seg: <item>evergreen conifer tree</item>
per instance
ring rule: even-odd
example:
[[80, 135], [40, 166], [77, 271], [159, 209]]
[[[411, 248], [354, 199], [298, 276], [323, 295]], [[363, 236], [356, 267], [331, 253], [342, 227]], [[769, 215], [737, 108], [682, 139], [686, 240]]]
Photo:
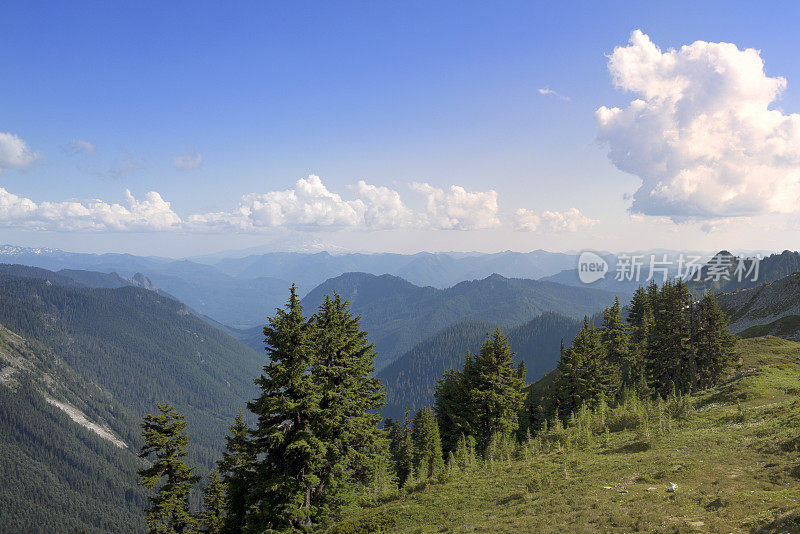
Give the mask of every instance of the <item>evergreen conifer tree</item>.
[[408, 416], [408, 411], [406, 411], [402, 422], [395, 422], [387, 425], [390, 443], [390, 450], [396, 469], [400, 485], [405, 485], [406, 481], [412, 476], [414, 467], [414, 452], [411, 427]]
[[557, 408], [563, 417], [567, 417], [573, 412], [579, 409], [583, 404], [595, 405], [602, 399], [608, 399], [614, 396], [616, 389], [616, 377], [614, 369], [608, 362], [606, 351], [602, 343], [600, 333], [585, 316], [581, 329], [573, 341], [571, 347], [563, 352], [558, 368], [559, 373], [556, 385]]
[[311, 373], [320, 393], [319, 414], [316, 420], [316, 434], [326, 445], [325, 461], [320, 472], [320, 480], [314, 497], [321, 508], [321, 517], [330, 517], [336, 510], [354, 500], [356, 487], [368, 485], [380, 460], [377, 456], [381, 449], [380, 444], [385, 438], [384, 431], [379, 428], [380, 416], [373, 412], [383, 405], [384, 393], [382, 383], [374, 375], [374, 346], [369, 343], [366, 332], [360, 329], [360, 317], [353, 315], [348, 305], [337, 293], [332, 298], [327, 297], [312, 320], [311, 334], [314, 354], [311, 367]]
[[630, 343], [622, 317], [619, 299], [615, 297], [613, 305], [603, 311], [603, 320], [601, 332], [601, 340], [606, 352], [606, 360], [614, 375], [614, 383], [610, 387], [616, 391], [623, 385], [628, 386], [635, 382], [636, 374], [632, 367]]
[[439, 430], [435, 415], [430, 408], [424, 407], [418, 411], [413, 421], [412, 440], [414, 451], [414, 464], [416, 472], [420, 478], [438, 477], [443, 472], [444, 464]]
[[520, 359], [520, 361], [517, 367], [517, 372], [519, 377], [523, 382], [523, 386], [527, 385], [527, 370], [526, 365], [524, 359]]
[[220, 476], [217, 467], [209, 475], [207, 484], [203, 488], [202, 492], [203, 496], [203, 510], [200, 515], [199, 522], [205, 533], [212, 534], [219, 534], [223, 533], [224, 513], [226, 507], [225, 498], [226, 500], [225, 484], [223, 480]]
[[484, 451], [493, 435], [509, 436], [516, 432], [519, 424], [518, 415], [524, 399], [523, 389], [524, 384], [513, 364], [514, 355], [511, 351], [506, 337], [497, 328], [491, 338], [487, 334], [485, 342], [475, 360], [470, 363], [470, 403], [472, 424], [480, 450]]
[[139, 470], [140, 484], [151, 490], [156, 490], [156, 494], [150, 497], [150, 505], [145, 514], [150, 532], [160, 534], [178, 534], [192, 531], [196, 525], [196, 519], [191, 513], [189, 507], [189, 495], [194, 484], [199, 478], [193, 474], [193, 468], [188, 467], [184, 461], [189, 438], [184, 432], [186, 425], [183, 415], [176, 412], [170, 404], [157, 404], [160, 414], [145, 414], [142, 425], [142, 433], [145, 442], [139, 454], [141, 458], [155, 457], [151, 466]]
[[454, 450], [459, 437], [471, 433], [469, 406], [469, 389], [462, 371], [450, 369], [438, 380], [434, 396], [435, 401], [434, 408], [440, 426], [442, 446], [443, 450], [447, 452]]
[[725, 369], [730, 363], [733, 353], [734, 338], [728, 330], [727, 316], [719, 307], [715, 298], [710, 294], [706, 294], [700, 302], [697, 318], [696, 337], [695, 335], [697, 370], [697, 385], [700, 389], [715, 386], [722, 377]]
[[674, 390], [680, 392], [690, 392], [694, 379], [693, 370], [694, 356], [691, 338], [690, 308], [692, 304], [692, 300], [684, 281], [667, 281], [660, 290], [649, 288], [648, 292], [653, 311], [654, 325], [649, 344], [647, 366], [652, 388], [664, 396]]
[[325, 461], [327, 451], [325, 444], [315, 433], [320, 414], [321, 391], [309, 371], [312, 361], [309, 325], [303, 317], [302, 309], [293, 284], [286, 309], [278, 309], [264, 330], [269, 360], [262, 375], [255, 381], [261, 391], [260, 396], [248, 404], [248, 408], [257, 416], [257, 423], [251, 434], [251, 443], [255, 461], [249, 502], [246, 530], [257, 532], [272, 529], [300, 528], [311, 525], [316, 513], [313, 497], [320, 482], [319, 474]]
[[223, 532], [233, 534], [241, 532], [245, 526], [245, 517], [247, 510], [249, 488], [252, 482], [252, 470], [254, 466], [254, 457], [249, 440], [250, 430], [241, 411], [237, 414], [226, 438], [226, 449], [223, 453], [223, 457], [218, 463], [218, 468], [226, 490], [225, 510]]

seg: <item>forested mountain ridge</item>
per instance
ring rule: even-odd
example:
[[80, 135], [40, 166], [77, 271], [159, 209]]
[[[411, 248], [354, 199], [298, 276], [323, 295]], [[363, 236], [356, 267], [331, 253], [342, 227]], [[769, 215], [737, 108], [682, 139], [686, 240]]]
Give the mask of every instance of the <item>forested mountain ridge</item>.
[[[113, 289], [84, 287], [60, 273], [35, 272], [36, 278], [0, 274], [0, 322], [4, 344], [0, 349], [0, 394], [6, 399], [0, 412], [0, 487], [29, 489], [2, 492], [0, 510], [11, 510], [27, 524], [10, 531], [53, 532], [61, 529], [44, 518], [45, 502], [50, 501], [53, 517], [74, 518], [60, 523], [92, 531], [142, 531], [141, 515], [130, 512], [143, 506], [142, 494], [136, 483], [137, 454], [141, 443], [139, 419], [156, 402], [170, 402], [182, 408], [192, 425], [192, 445], [188, 451], [193, 462], [205, 472], [219, 455], [224, 434], [241, 405], [255, 395], [253, 380], [265, 362], [264, 357], [190, 313], [184, 304], [149, 290], [128, 286]], [[31, 480], [21, 481], [21, 466], [28, 466]], [[109, 437], [125, 444], [119, 448]], [[113, 488], [114, 496], [103, 496]], [[86, 429], [94, 425], [100, 432]]]
[[127, 254], [93, 254], [75, 253], [46, 249], [32, 249], [5, 245], [0, 247], [0, 262], [25, 265], [54, 271], [65, 270], [76, 270], [96, 272], [95, 279], [101, 274], [117, 273], [121, 278], [132, 280], [140, 273], [166, 294], [171, 295], [183, 302], [199, 313], [233, 327], [247, 327], [261, 323], [266, 315], [282, 302], [290, 282], [266, 276], [255, 278], [236, 278], [222, 272], [213, 266], [189, 261], [155, 257], [144, 257]]
[[[201, 417], [224, 434], [225, 424], [217, 418], [222, 415], [232, 417], [242, 400], [253, 392], [252, 378], [263, 363], [263, 357], [191, 314], [183, 303], [139, 288], [97, 289], [61, 286], [42, 279], [20, 278], [0, 275], [0, 323], [22, 336], [39, 341], [80, 375], [106, 389], [122, 402], [138, 411], [144, 411], [155, 402], [167, 396], [188, 412], [188, 418]], [[199, 445], [211, 442], [211, 436], [197, 436]], [[209, 428], [209, 424], [201, 424], [197, 428]]]
[[420, 287], [400, 278], [389, 275], [376, 276], [364, 273], [347, 273], [329, 280], [312, 290], [302, 301], [305, 309], [316, 309], [325, 295], [335, 292], [349, 302], [354, 312], [361, 316], [364, 325], [377, 349], [376, 369], [381, 369], [428, 337], [454, 324], [465, 321], [480, 321], [508, 328], [520, 325], [546, 312], [553, 312], [577, 319], [598, 312], [613, 299], [613, 294], [596, 289], [564, 286], [556, 283], [522, 279], [510, 279], [495, 274], [481, 280], [467, 281], [443, 290], [430, 287]]
[[[378, 373], [386, 388], [386, 405], [381, 412], [385, 417], [401, 418], [405, 410], [415, 411], [424, 406], [432, 404], [436, 384], [446, 370], [460, 368], [463, 364], [467, 353], [476, 354], [487, 335], [497, 328], [497, 324], [475, 321], [464, 321], [451, 326], [437, 333], [418, 344]], [[564, 341], [567, 347], [580, 328], [581, 321], [551, 312], [546, 312], [530, 321], [509, 330], [508, 335], [511, 348], [516, 354], [515, 362], [525, 361], [528, 381], [536, 381], [544, 374], [554, 369], [558, 363], [560, 342]]]
[[81, 377], [45, 347], [33, 340], [27, 340], [0, 325], [0, 516], [0, 532], [24, 532], [37, 533], [70, 531], [74, 528], [87, 532], [110, 532], [123, 528], [132, 532], [145, 531], [140, 511], [146, 501], [144, 491], [135, 485], [136, 469], [142, 465], [136, 456], [140, 438], [138, 434], [138, 415], [118, 401], [108, 392]]
[[130, 286], [147, 289], [166, 296], [170, 295], [162, 291], [145, 276], [141, 273], [136, 273], [130, 277], [123, 277], [115, 272], [108, 273], [93, 271], [70, 269], [63, 269], [56, 272], [41, 268], [17, 264], [6, 264], [0, 263], [0, 274], [29, 278], [37, 278], [68, 286], [79, 286], [91, 288], [104, 288], [113, 289]]

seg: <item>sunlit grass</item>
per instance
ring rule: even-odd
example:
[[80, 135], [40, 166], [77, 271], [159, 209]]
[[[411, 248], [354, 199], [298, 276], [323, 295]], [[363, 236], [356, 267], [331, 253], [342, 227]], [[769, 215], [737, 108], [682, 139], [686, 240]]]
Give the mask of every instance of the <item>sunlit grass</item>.
[[[717, 389], [694, 398], [689, 415], [660, 429], [651, 422], [645, 436], [641, 428], [593, 435], [591, 444], [552, 448], [548, 451], [495, 462], [493, 474], [486, 469], [452, 475], [445, 483], [431, 483], [404, 496], [397, 496], [380, 506], [366, 509], [331, 530], [341, 532], [364, 532], [381, 530], [388, 532], [755, 532], [800, 532], [800, 399], [800, 344], [773, 338], [742, 340], [736, 350], [741, 359], [733, 379]], [[667, 491], [671, 482], [678, 486], [674, 494]]]

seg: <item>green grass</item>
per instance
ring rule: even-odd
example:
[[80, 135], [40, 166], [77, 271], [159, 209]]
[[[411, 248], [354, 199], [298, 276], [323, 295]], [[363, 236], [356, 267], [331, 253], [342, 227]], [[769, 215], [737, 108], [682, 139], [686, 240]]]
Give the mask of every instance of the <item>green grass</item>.
[[[774, 338], [740, 340], [737, 346], [738, 362], [731, 379], [721, 387], [694, 398], [689, 414], [659, 430], [656, 425], [649, 426], [649, 438], [640, 429], [592, 435], [591, 444], [535, 454], [526, 460], [518, 458], [495, 463], [495, 473], [482, 469], [458, 475], [365, 510], [328, 530], [336, 532], [800, 532], [800, 344]], [[677, 484], [676, 493], [666, 492], [670, 482]]]

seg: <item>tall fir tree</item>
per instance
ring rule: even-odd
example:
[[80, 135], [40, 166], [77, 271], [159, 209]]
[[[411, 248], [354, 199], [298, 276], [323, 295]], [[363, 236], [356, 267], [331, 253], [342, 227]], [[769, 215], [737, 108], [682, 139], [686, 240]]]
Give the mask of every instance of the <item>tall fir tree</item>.
[[454, 450], [460, 436], [472, 434], [472, 430], [470, 422], [469, 401], [469, 385], [463, 372], [454, 369], [450, 369], [444, 373], [437, 383], [434, 395], [435, 402], [434, 408], [439, 424], [443, 451], [447, 453]]
[[418, 411], [413, 421], [412, 438], [415, 470], [420, 478], [438, 477], [444, 471], [444, 464], [439, 429], [435, 414], [430, 408], [424, 407]]
[[203, 509], [199, 516], [199, 523], [204, 532], [208, 534], [221, 534], [223, 531], [224, 519], [224, 515], [226, 507], [226, 491], [225, 484], [219, 473], [218, 468], [215, 467], [209, 475], [207, 484], [204, 486], [202, 491]]
[[408, 479], [413, 477], [414, 465], [414, 450], [412, 438], [412, 429], [410, 424], [408, 411], [406, 411], [402, 422], [393, 422], [388, 419], [386, 425], [390, 443], [390, 451], [397, 473], [399, 484], [404, 485]]
[[594, 405], [603, 400], [607, 401], [615, 396], [617, 384], [616, 373], [613, 366], [609, 364], [606, 351], [601, 339], [601, 334], [585, 316], [583, 325], [568, 350], [563, 350], [555, 386], [558, 412], [565, 419], [585, 404]]
[[648, 290], [643, 287], [639, 287], [634, 293], [628, 309], [627, 321], [631, 328], [631, 333], [632, 341], [638, 341], [636, 338], [636, 333], [642, 322], [647, 310], [652, 310]]
[[223, 453], [222, 459], [217, 463], [226, 491], [225, 511], [224, 522], [222, 531], [229, 534], [241, 533], [245, 526], [245, 518], [247, 510], [249, 489], [253, 480], [252, 471], [255, 458], [249, 439], [250, 430], [241, 411], [236, 416], [226, 438], [226, 449]]
[[255, 462], [246, 525], [247, 531], [260, 532], [271, 529], [303, 528], [311, 525], [316, 512], [312, 498], [320, 482], [319, 473], [325, 461], [327, 452], [325, 444], [315, 433], [319, 417], [321, 392], [309, 371], [312, 361], [309, 326], [302, 313], [302, 309], [293, 284], [286, 309], [278, 309], [264, 329], [266, 347], [269, 360], [262, 375], [255, 381], [261, 391], [259, 396], [247, 406], [257, 417], [257, 423], [250, 436]]
[[374, 375], [374, 346], [368, 342], [367, 333], [361, 329], [360, 318], [352, 313], [347, 302], [334, 292], [333, 298], [327, 297], [312, 320], [311, 336], [313, 341], [313, 354], [311, 373], [320, 392], [319, 415], [316, 421], [316, 435], [326, 444], [326, 456], [320, 472], [320, 482], [315, 491], [314, 499], [318, 504], [320, 520], [330, 520], [339, 508], [353, 502], [357, 489], [369, 484], [382, 461], [378, 456], [383, 448], [381, 444], [385, 439], [385, 432], [378, 427], [381, 417], [375, 411], [385, 403], [383, 385]]
[[647, 368], [652, 388], [664, 397], [673, 391], [684, 392], [691, 391], [695, 378], [693, 370], [694, 362], [694, 349], [691, 343], [691, 332], [692, 328], [690, 311], [692, 304], [692, 300], [684, 281], [667, 281], [660, 290], [652, 284], [648, 292], [653, 311], [654, 325], [648, 348]]
[[523, 386], [527, 385], [527, 368], [525, 362], [525, 360], [521, 358], [517, 367], [518, 376], [523, 382]]
[[139, 454], [141, 458], [155, 457], [150, 466], [139, 470], [140, 484], [157, 493], [150, 497], [150, 504], [145, 513], [149, 531], [154, 534], [178, 534], [191, 532], [197, 524], [196, 518], [190, 513], [189, 496], [195, 483], [200, 479], [192, 473], [194, 469], [187, 466], [184, 460], [190, 437], [184, 432], [186, 425], [183, 415], [176, 412], [170, 404], [157, 404], [158, 414], [148, 414], [143, 417], [142, 434], [145, 442]]
[[724, 375], [725, 369], [729, 366], [733, 356], [734, 339], [728, 329], [728, 322], [726, 314], [720, 309], [715, 297], [709, 293], [702, 298], [697, 314], [697, 322], [694, 342], [696, 346], [697, 387], [701, 389], [716, 386]]
[[618, 389], [622, 386], [632, 385], [637, 377], [631, 357], [630, 340], [622, 317], [619, 299], [616, 295], [612, 306], [604, 310], [601, 331], [601, 341], [605, 349], [607, 363], [612, 369], [615, 383], [611, 385], [611, 389]]
[[487, 334], [485, 342], [476, 358], [470, 365], [470, 406], [473, 428], [480, 450], [484, 451], [494, 435], [509, 436], [517, 432], [519, 423], [518, 414], [522, 406], [524, 398], [523, 390], [524, 382], [519, 376], [513, 362], [514, 355], [510, 349], [508, 340], [498, 328], [491, 337]]
[[654, 321], [652, 306], [648, 292], [645, 288], [640, 287], [635, 291], [630, 304], [627, 319], [630, 334], [629, 341], [629, 359], [623, 369], [623, 387], [631, 388], [644, 395], [648, 389], [648, 379], [646, 365]]

